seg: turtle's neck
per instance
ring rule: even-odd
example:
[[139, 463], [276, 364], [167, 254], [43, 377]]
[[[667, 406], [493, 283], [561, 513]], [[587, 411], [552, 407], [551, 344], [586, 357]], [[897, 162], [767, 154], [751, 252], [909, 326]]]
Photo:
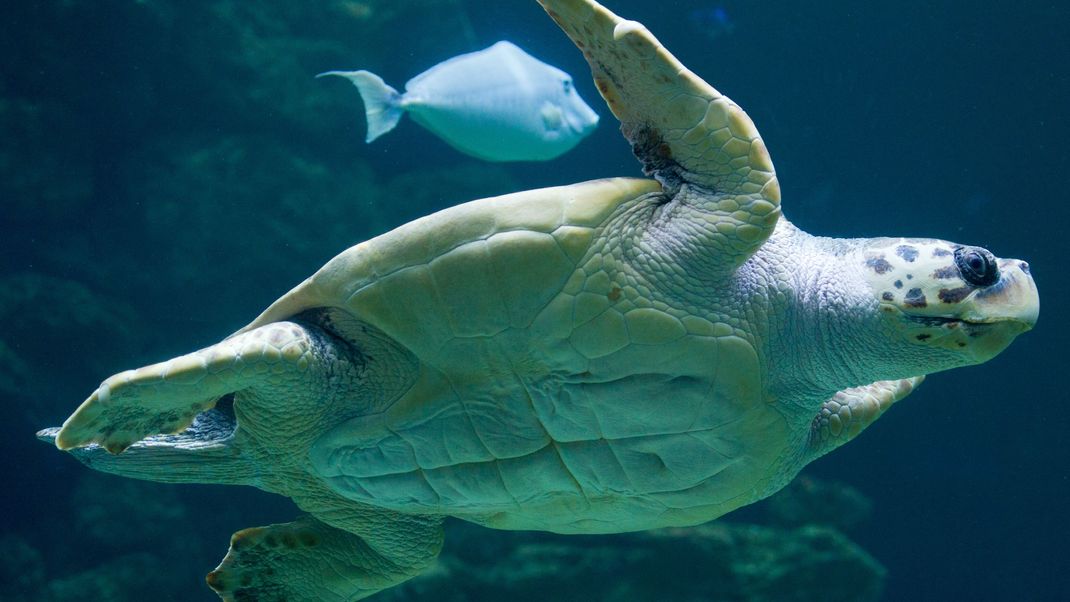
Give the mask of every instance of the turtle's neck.
[[768, 289], [769, 318], [762, 327], [764, 340], [759, 342], [766, 371], [772, 378], [767, 387], [774, 397], [807, 413], [815, 412], [835, 391], [893, 377], [898, 371], [894, 364], [894, 353], [887, 352], [891, 344], [885, 323], [879, 314], [879, 305], [858, 267], [858, 256], [868, 239], [833, 239], [809, 235], [783, 219], [766, 244], [740, 269], [738, 278], [764, 281]]
[[[694, 210], [692, 206], [659, 202], [659, 195], [649, 195], [624, 208], [615, 220], [615, 234], [604, 253], [617, 255], [647, 293], [670, 306], [709, 317], [711, 321], [734, 327], [736, 335], [751, 341], [761, 360], [766, 394], [789, 407], [798, 408], [798, 415], [809, 420], [836, 391], [885, 379], [901, 378], [931, 371], [921, 368], [917, 349], [908, 348], [890, 320], [881, 316], [877, 299], [863, 273], [864, 251], [874, 239], [837, 239], [808, 235], [781, 217], [770, 238], [738, 268], [723, 259], [730, 250], [713, 245], [717, 238], [703, 228], [715, 228], [716, 220], [694, 216], [689, 221], [682, 212]], [[658, 212], [677, 211], [669, 217]]]

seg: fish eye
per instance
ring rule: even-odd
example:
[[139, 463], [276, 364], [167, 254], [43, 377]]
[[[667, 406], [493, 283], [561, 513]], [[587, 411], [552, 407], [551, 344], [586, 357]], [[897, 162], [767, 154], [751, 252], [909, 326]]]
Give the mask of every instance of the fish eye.
[[569, 94], [571, 92], [572, 88], [572, 81], [567, 79], [562, 81], [563, 90], [565, 94]]
[[985, 249], [977, 247], [957, 247], [954, 253], [954, 259], [962, 277], [967, 283], [977, 286], [989, 286], [999, 281], [999, 271], [995, 257]]

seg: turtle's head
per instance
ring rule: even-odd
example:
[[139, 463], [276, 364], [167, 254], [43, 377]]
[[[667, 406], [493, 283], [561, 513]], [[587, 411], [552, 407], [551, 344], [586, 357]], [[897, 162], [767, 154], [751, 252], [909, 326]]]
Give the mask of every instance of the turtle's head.
[[1038, 318], [1039, 296], [1027, 263], [1017, 259], [999, 259], [985, 249], [929, 239], [878, 239], [865, 248], [862, 260], [864, 272], [878, 301], [883, 320], [890, 321], [893, 331], [900, 333], [911, 346], [931, 349], [931, 371], [985, 362], [1000, 353], [1019, 334], [1031, 329]]

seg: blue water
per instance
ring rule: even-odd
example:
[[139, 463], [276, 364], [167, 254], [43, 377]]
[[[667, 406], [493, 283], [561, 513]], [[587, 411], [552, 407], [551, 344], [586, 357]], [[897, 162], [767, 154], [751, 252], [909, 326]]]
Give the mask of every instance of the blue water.
[[[368, 147], [356, 94], [311, 78], [327, 68], [366, 68], [397, 84], [448, 57], [508, 38], [541, 59], [570, 72], [593, 107], [598, 98], [579, 53], [532, 1], [327, 2], [319, 3], [155, 0], [99, 3], [42, 0], [9, 5], [0, 24], [0, 387], [4, 413], [0, 441], [5, 486], [0, 494], [0, 599], [213, 600], [201, 578], [224, 554], [231, 531], [293, 518], [290, 502], [248, 489], [143, 484], [98, 475], [33, 439], [36, 429], [58, 424], [109, 374], [204, 346], [250, 321], [260, 310], [343, 248], [426, 213], [480, 196], [617, 175], [639, 175], [639, 169], [604, 105], [599, 129], [570, 153], [552, 163], [489, 165], [464, 156], [410, 122]], [[935, 376], [855, 441], [807, 468], [808, 476], [849, 484], [872, 501], [872, 513], [849, 536], [887, 569], [883, 600], [1070, 600], [1066, 504], [1070, 496], [1070, 406], [1065, 387], [1068, 216], [1063, 181], [1070, 172], [1066, 60], [1070, 55], [1070, 12], [1064, 3], [934, 1], [929, 3], [617, 1], [609, 7], [648, 26], [685, 64], [745, 108], [762, 132], [782, 183], [785, 215], [811, 233], [848, 237], [898, 235], [946, 238], [1029, 260], [1043, 300], [1039, 326], [990, 363]], [[761, 520], [753, 508], [731, 520]]]

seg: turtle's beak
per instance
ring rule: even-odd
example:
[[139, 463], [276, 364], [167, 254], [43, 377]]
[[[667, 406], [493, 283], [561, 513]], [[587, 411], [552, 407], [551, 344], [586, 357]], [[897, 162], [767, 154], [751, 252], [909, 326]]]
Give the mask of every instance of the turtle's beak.
[[964, 337], [951, 337], [949, 341], [969, 352], [977, 363], [987, 361], [1001, 352], [1019, 335], [1033, 328], [1039, 316], [1039, 294], [1026, 262], [1013, 259], [999, 260], [1001, 278], [990, 286], [978, 289], [962, 303], [961, 311], [957, 317], [961, 320], [961, 333]]
[[[930, 279], [914, 279], [912, 288], [903, 297], [882, 303], [890, 311], [895, 308], [908, 321], [907, 336], [911, 341], [926, 346], [941, 348], [955, 352], [968, 364], [982, 363], [995, 357], [1019, 335], [1033, 328], [1039, 316], [1039, 295], [1027, 263], [1016, 259], [998, 259], [999, 279], [988, 286], [980, 286], [963, 281], [957, 269], [948, 273], [953, 266], [924, 266], [924, 271], [933, 270]], [[902, 270], [891, 277], [898, 278], [910, 273]]]
[[979, 290], [967, 301], [962, 314], [962, 319], [971, 323], [990, 324], [1006, 322], [1020, 329], [1016, 334], [1030, 330], [1036, 324], [1039, 314], [1039, 294], [1027, 263], [1016, 259], [1000, 259], [999, 263], [1001, 279], [991, 286]]

